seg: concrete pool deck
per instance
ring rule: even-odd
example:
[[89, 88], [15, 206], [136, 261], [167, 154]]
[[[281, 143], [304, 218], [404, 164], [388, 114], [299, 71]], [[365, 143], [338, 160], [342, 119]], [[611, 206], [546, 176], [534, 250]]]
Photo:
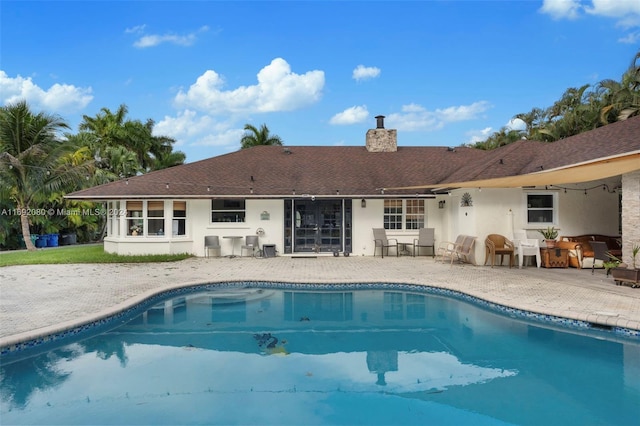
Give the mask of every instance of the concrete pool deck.
[[604, 269], [596, 270], [593, 276], [591, 270], [563, 269], [493, 267], [439, 263], [428, 257], [344, 257], [322, 256], [315, 258], [296, 258], [282, 256], [268, 259], [240, 258], [191, 258], [180, 262], [137, 264], [83, 264], [18, 266], [0, 267], [0, 348], [50, 334], [108, 316], [159, 292], [188, 285], [236, 281], [264, 281], [306, 283], [397, 283], [418, 284], [454, 290], [488, 301], [522, 310], [616, 327], [640, 330], [640, 289], [616, 285], [611, 277], [605, 277]]

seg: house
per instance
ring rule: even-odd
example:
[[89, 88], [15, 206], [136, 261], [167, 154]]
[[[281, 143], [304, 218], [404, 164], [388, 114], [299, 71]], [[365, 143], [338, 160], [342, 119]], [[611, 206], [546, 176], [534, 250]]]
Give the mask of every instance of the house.
[[220, 236], [222, 254], [238, 253], [240, 242], [229, 237], [260, 236], [260, 245], [274, 245], [281, 255], [308, 253], [342, 253], [360, 256], [374, 255], [373, 228], [386, 228], [388, 237], [411, 243], [422, 226], [436, 228], [436, 242], [451, 241], [459, 234], [476, 235], [475, 259], [484, 259], [484, 239], [487, 234], [496, 233], [511, 236], [514, 229], [527, 229], [531, 237], [538, 237], [536, 230], [552, 225], [560, 229], [560, 235], [598, 234], [615, 235], [623, 234], [625, 242], [640, 240], [640, 116], [612, 124], [553, 143], [522, 140], [492, 151], [484, 151], [466, 147], [404, 147], [399, 145], [396, 129], [384, 129], [384, 116], [377, 116], [377, 127], [367, 132], [364, 146], [259, 146], [74, 192], [65, 198], [106, 202], [108, 223], [104, 246], [106, 251], [121, 254], [191, 253], [198, 256], [205, 256], [204, 237], [210, 234]]

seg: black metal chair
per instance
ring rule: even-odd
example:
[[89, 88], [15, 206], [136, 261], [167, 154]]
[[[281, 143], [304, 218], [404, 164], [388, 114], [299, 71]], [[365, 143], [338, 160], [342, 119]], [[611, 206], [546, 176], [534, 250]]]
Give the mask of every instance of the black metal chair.
[[608, 247], [606, 243], [601, 241], [589, 241], [594, 253], [594, 257], [592, 267], [592, 274], [594, 274], [596, 260], [601, 260], [604, 262], [610, 260], [608, 253]]

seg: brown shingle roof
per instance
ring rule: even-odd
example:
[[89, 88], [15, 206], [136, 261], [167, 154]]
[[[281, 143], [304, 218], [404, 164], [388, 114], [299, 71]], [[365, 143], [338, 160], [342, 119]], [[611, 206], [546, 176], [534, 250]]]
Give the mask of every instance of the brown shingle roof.
[[285, 146], [259, 146], [83, 190], [68, 194], [71, 198], [167, 197], [262, 196], [288, 196], [294, 194], [335, 195], [337, 190], [343, 196], [372, 196], [381, 194], [380, 188], [440, 184], [444, 187], [449, 183], [525, 174], [601, 158], [640, 150], [640, 117], [634, 117], [623, 122], [615, 123], [553, 143], [547, 143], [523, 140], [491, 151], [484, 151], [460, 146], [453, 151], [446, 147], [399, 147], [396, 152], [368, 152], [365, 147]]

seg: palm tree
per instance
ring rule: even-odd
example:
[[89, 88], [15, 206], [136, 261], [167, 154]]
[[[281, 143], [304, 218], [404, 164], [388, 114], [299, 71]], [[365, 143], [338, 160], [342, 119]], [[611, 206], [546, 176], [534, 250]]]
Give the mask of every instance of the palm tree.
[[279, 146], [283, 145], [282, 139], [276, 135], [270, 135], [269, 130], [266, 124], [262, 124], [259, 130], [254, 126], [246, 123], [244, 127], [245, 133], [241, 140], [241, 149], [249, 148], [254, 146], [265, 145], [277, 145]]
[[79, 159], [73, 156], [76, 152], [75, 146], [59, 139], [60, 130], [70, 128], [60, 116], [43, 113], [33, 113], [25, 101], [20, 101], [0, 108], [0, 185], [15, 204], [16, 214], [20, 216], [21, 231], [27, 250], [36, 250], [30, 238], [29, 215], [38, 202], [47, 199], [49, 195], [71, 184], [82, 182], [91, 171], [93, 160], [73, 161]]
[[[184, 163], [185, 157], [183, 153], [178, 152], [173, 156], [173, 146], [175, 139], [165, 136], [153, 136], [154, 120], [149, 119], [145, 122], [126, 119], [128, 108], [123, 104], [114, 112], [105, 107], [95, 117], [83, 116], [83, 121], [79, 127], [81, 131], [93, 134], [95, 138], [90, 146], [101, 168], [107, 168], [115, 166], [106, 162], [109, 158], [114, 159], [112, 149], [116, 149], [120, 158], [129, 160], [130, 156], [124, 156], [123, 149], [131, 152], [137, 160], [137, 166], [134, 170], [128, 165], [124, 168], [119, 166], [117, 171], [113, 170], [114, 174], [121, 177], [125, 177], [154, 170]], [[121, 173], [126, 170], [126, 176], [121, 176]]]

